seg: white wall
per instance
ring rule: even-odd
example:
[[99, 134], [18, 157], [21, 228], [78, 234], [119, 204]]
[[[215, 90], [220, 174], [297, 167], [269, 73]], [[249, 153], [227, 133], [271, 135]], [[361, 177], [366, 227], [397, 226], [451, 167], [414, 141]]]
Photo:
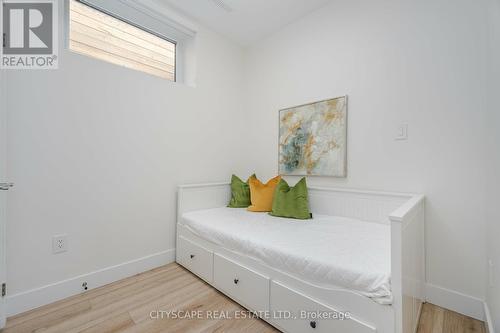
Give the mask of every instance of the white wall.
[[[8, 199], [8, 284], [10, 297], [28, 290], [138, 258], [174, 248], [176, 193], [176, 185], [183, 183], [228, 180], [231, 173], [240, 171], [242, 162], [237, 156], [239, 151], [240, 118], [238, 113], [242, 107], [242, 49], [216, 34], [200, 27], [196, 39], [196, 88], [190, 87], [62, 50], [60, 54], [60, 69], [52, 71], [7, 71], [8, 117], [8, 156], [9, 180], [17, 184]], [[69, 252], [57, 255], [51, 253], [51, 236], [67, 232], [69, 239]]]
[[[486, 249], [484, 243], [484, 127], [483, 92], [486, 39], [485, 7], [469, 0], [376, 1], [364, 0], [339, 0], [291, 24], [251, 49], [247, 57], [246, 86], [247, 121], [251, 145], [248, 150], [247, 174], [255, 170], [258, 176], [269, 177], [277, 171], [278, 109], [342, 95], [349, 94], [348, 147], [348, 175], [347, 179], [309, 178], [308, 183], [399, 191], [420, 192], [426, 194], [427, 279], [430, 284], [469, 295], [473, 306], [481, 311], [484, 291]], [[409, 123], [409, 141], [394, 141], [398, 124]]]
[[500, 332], [500, 243], [499, 239], [500, 231], [500, 212], [498, 208], [500, 193], [500, 150], [498, 146], [500, 142], [500, 102], [498, 98], [498, 93], [500, 89], [500, 1], [496, 0], [489, 0], [490, 41], [488, 94], [487, 142], [488, 151], [487, 154], [487, 173], [488, 177], [487, 188], [487, 227], [486, 231], [488, 248], [488, 257], [494, 265], [493, 270], [492, 282], [487, 279], [487, 301], [491, 315], [495, 325], [496, 332]]

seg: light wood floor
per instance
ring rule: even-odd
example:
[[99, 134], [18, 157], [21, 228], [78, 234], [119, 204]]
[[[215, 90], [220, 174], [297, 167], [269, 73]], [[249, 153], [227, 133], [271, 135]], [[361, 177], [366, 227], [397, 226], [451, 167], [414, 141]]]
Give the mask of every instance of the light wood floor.
[[[42, 332], [46, 333], [59, 332], [63, 333], [80, 332], [90, 333], [133, 332], [149, 333], [158, 332], [198, 332], [202, 333], [221, 332], [279, 332], [263, 320], [253, 319], [224, 320], [223, 318], [185, 319], [151, 319], [150, 313], [157, 310], [206, 311], [213, 313], [233, 313], [243, 308], [205, 283], [177, 264], [170, 264], [87, 292], [7, 319], [7, 327], [1, 333]], [[484, 323], [438, 307], [431, 304], [425, 304], [418, 333], [438, 333], [485, 332]]]

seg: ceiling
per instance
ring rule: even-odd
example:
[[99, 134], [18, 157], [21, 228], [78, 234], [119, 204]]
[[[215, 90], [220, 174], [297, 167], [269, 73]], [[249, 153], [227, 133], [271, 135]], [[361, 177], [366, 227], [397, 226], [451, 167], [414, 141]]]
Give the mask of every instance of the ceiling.
[[331, 0], [158, 0], [176, 9], [180, 12], [217, 32], [228, 37], [241, 45], [248, 46], [269, 35], [291, 22], [324, 5]]

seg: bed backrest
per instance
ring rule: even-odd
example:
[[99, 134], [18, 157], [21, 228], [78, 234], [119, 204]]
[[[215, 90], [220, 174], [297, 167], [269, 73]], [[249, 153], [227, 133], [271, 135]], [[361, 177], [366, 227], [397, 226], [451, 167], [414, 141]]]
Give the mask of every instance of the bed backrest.
[[177, 204], [177, 218], [179, 222], [183, 213], [191, 211], [213, 208], [222, 207], [226, 206], [229, 203], [231, 192], [229, 183], [208, 183], [206, 184], [201, 184], [181, 185], [178, 187]]
[[410, 199], [413, 195], [405, 194], [393, 193], [347, 189], [329, 188], [310, 186], [308, 189], [311, 210], [313, 214], [317, 214], [341, 216], [354, 218], [365, 221], [389, 224], [388, 216], [394, 211]]
[[[346, 189], [309, 186], [309, 197], [311, 210], [313, 214], [331, 215], [349, 217], [371, 222], [384, 223], [389, 223], [388, 216], [394, 211], [410, 199], [411, 195], [405, 194]], [[226, 206], [230, 198], [230, 187], [228, 183], [211, 183], [209, 184], [201, 184], [185, 185], [179, 186], [178, 199], [178, 210], [179, 218], [182, 213], [197, 210]]]

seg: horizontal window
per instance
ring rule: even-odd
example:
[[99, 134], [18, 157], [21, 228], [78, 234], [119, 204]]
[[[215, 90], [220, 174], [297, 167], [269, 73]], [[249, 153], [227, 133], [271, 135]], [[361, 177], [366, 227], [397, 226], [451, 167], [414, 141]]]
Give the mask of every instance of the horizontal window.
[[74, 0], [70, 0], [70, 13], [69, 46], [70, 50], [92, 57], [129, 68], [141, 71], [175, 81], [176, 65], [176, 44], [138, 27]]

